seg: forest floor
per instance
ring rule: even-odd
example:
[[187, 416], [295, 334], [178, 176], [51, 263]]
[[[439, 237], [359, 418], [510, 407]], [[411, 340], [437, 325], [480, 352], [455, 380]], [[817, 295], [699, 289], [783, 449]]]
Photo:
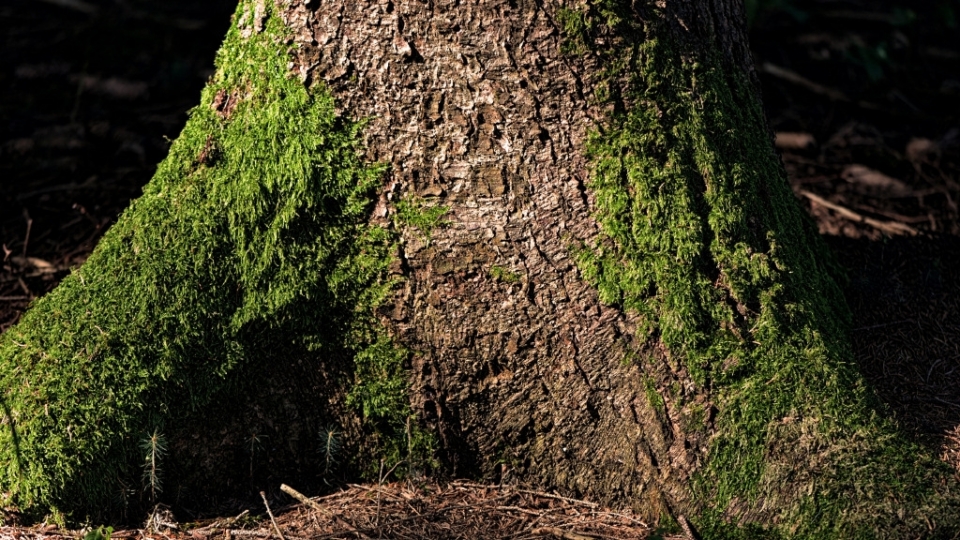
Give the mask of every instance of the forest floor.
[[[794, 191], [849, 274], [846, 297], [854, 314], [853, 341], [859, 366], [907, 431], [960, 469], [960, 111], [960, 1], [852, 0], [746, 1], [753, 11], [751, 39], [764, 92], [764, 103]], [[0, 332], [12, 325], [28, 305], [85, 260], [100, 237], [152, 175], [212, 71], [212, 60], [228, 24], [234, 3], [230, 0], [148, 2], [144, 0], [7, 0], [0, 9], [3, 54], [0, 60]], [[111, 537], [265, 537], [281, 533], [287, 538], [643, 538], [655, 532], [629, 515], [600, 509], [590, 503], [515, 488], [456, 483], [444, 485], [406, 482], [346, 487], [313, 503], [300, 503], [273, 490], [263, 505], [274, 505], [277, 531], [262, 506], [241, 518], [200, 521], [189, 530], [172, 520], [135, 531], [114, 531]], [[97, 531], [62, 531], [41, 524], [30, 528], [1, 528], [0, 538], [79, 536], [99, 540]]]
[[240, 515], [179, 524], [163, 506], [155, 510], [143, 528], [111, 531], [100, 529], [70, 531], [44, 524], [27, 527], [0, 527], [0, 540], [57, 540], [65, 538], [89, 540], [132, 539], [170, 540], [180, 538], [185, 540], [275, 538], [283, 540], [360, 539], [380, 538], [399, 539], [483, 539], [522, 540], [543, 539], [588, 540], [603, 539], [630, 540], [688, 538], [689, 525], [675, 524], [669, 529], [657, 529], [626, 511], [604, 509], [593, 503], [515, 487], [488, 485], [457, 481], [442, 484], [409, 480], [383, 484], [348, 485], [328, 496], [309, 498], [285, 486], [294, 504], [270, 508], [266, 500], [256, 515], [244, 510]]

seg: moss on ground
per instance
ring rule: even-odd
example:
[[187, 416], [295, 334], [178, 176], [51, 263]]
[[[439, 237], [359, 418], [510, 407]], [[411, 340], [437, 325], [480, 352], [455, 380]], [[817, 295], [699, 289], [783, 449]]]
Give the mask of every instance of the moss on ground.
[[951, 536], [960, 532], [960, 492], [951, 472], [927, 450], [907, 441], [886, 417], [854, 364], [846, 334], [849, 318], [833, 259], [795, 200], [773, 148], [756, 92], [744, 74], [725, 67], [716, 55], [681, 48], [660, 25], [664, 14], [651, 11], [641, 24], [622, 1], [608, 0], [592, 2], [577, 18], [565, 13], [561, 21], [576, 43], [604, 30], [606, 47], [590, 46], [603, 63], [608, 82], [598, 98], [615, 104], [607, 125], [590, 138], [591, 182], [604, 239], [578, 253], [579, 266], [605, 302], [641, 315], [641, 337], [656, 337], [666, 345], [672, 358], [681, 358], [701, 390], [710, 394], [719, 411], [707, 462], [692, 488], [694, 498], [706, 511], [695, 521], [705, 538], [799, 537], [827, 538]]
[[377, 323], [372, 311], [394, 287], [386, 273], [395, 249], [396, 233], [367, 223], [367, 213], [384, 168], [362, 162], [358, 146], [361, 124], [337, 114], [332, 97], [322, 86], [309, 89], [289, 74], [285, 31], [271, 3], [242, 2], [217, 59], [217, 70], [179, 138], [140, 197], [126, 210], [82, 267], [72, 272], [55, 291], [35, 302], [19, 323], [0, 338], [0, 501], [38, 517], [48, 513], [100, 519], [115, 515], [129, 486], [140, 486], [143, 458], [138, 442], [203, 411], [210, 399], [230, 383], [231, 373], [257, 362], [268, 368], [272, 358], [282, 358], [286, 347], [313, 351], [314, 359], [353, 358], [353, 380], [343, 380], [344, 391], [366, 420], [367, 435], [381, 441], [387, 458], [397, 461], [413, 450], [429, 454], [430, 437], [412, 428], [402, 367], [407, 353], [393, 346]]

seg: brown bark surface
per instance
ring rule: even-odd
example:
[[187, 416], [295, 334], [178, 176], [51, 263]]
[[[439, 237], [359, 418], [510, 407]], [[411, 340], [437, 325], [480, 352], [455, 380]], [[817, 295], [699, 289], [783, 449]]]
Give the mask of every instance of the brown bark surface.
[[[426, 235], [412, 227], [405, 231], [401, 255], [404, 286], [382, 317], [397, 340], [416, 352], [411, 371], [414, 408], [420, 419], [440, 434], [442, 451], [453, 474], [538, 483], [596, 499], [631, 501], [653, 516], [668, 508], [685, 512], [690, 504], [689, 481], [706, 449], [707, 437], [682, 429], [691, 404], [710, 409], [707, 395], [698, 394], [680, 362], [670, 359], [660, 344], [637, 342], [629, 315], [600, 303], [596, 291], [582, 279], [572, 259], [571, 247], [594, 241], [600, 231], [591, 215], [585, 140], [604, 120], [606, 113], [592, 98], [600, 69], [594, 56], [561, 54], [563, 35], [556, 21], [563, 2], [485, 0], [477, 2], [403, 0], [381, 3], [330, 1], [296, 4], [283, 10], [299, 49], [294, 67], [309, 84], [321, 80], [330, 87], [345, 115], [370, 119], [365, 132], [369, 160], [390, 163], [390, 172], [373, 219], [386, 221], [400, 197], [449, 207], [445, 224]], [[750, 58], [735, 2], [664, 3], [670, 29], [702, 48], [717, 43], [729, 62], [749, 70]], [[647, 397], [645, 382], [663, 390], [666, 408], [657, 409]]]

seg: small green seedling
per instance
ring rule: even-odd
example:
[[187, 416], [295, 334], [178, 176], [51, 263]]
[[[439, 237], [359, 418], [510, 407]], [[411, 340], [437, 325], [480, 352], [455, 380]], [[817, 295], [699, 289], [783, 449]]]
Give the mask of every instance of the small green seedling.
[[165, 455], [167, 449], [165, 437], [155, 429], [153, 433], [141, 440], [141, 448], [145, 454], [143, 469], [143, 481], [145, 490], [149, 489], [151, 502], [155, 502], [157, 494], [162, 492], [161, 470], [160, 463]]
[[321, 455], [324, 466], [324, 474], [329, 474], [332, 469], [338, 464], [338, 459], [341, 446], [341, 432], [334, 427], [330, 426], [321, 429], [320, 433]]

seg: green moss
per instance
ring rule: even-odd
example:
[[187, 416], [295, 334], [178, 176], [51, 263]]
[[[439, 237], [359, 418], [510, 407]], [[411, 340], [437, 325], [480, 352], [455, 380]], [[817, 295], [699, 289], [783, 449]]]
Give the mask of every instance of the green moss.
[[565, 54], [580, 55], [590, 51], [596, 51], [604, 47], [605, 42], [601, 44], [596, 42], [605, 28], [617, 28], [634, 17], [629, 5], [617, 0], [600, 0], [602, 1], [584, 2], [576, 8], [561, 7], [557, 10], [555, 16], [564, 39], [561, 45], [561, 52]]
[[588, 50], [588, 44], [591, 40], [591, 35], [594, 28], [594, 22], [589, 13], [564, 7], [557, 10], [556, 17], [559, 25], [563, 34], [564, 39], [561, 45], [561, 53], [576, 55], [582, 54]]
[[[229, 32], [217, 59], [217, 71], [153, 179], [103, 239], [85, 265], [71, 273], [55, 291], [35, 302], [19, 324], [0, 337], [0, 489], [4, 505], [12, 504], [32, 515], [63, 511], [74, 517], [108, 517], [122, 504], [116, 494], [139, 484], [143, 457], [137, 441], [204, 412], [205, 405], [244, 368], [309, 350], [317, 363], [342, 358], [356, 365], [358, 387], [350, 394], [360, 410], [387, 421], [392, 432], [369, 432], [370, 437], [410, 439], [407, 421], [398, 433], [400, 417], [409, 413], [396, 374], [398, 355], [379, 331], [372, 311], [394, 287], [386, 277], [397, 235], [365, 221], [384, 167], [362, 163], [358, 143], [362, 124], [337, 114], [332, 97], [323, 87], [308, 89], [288, 74], [285, 30], [268, 1], [265, 29], [238, 28], [247, 23], [254, 6], [248, 2], [238, 7], [239, 21]], [[376, 370], [383, 366], [388, 378], [378, 382]], [[344, 379], [345, 393], [355, 381]]]
[[432, 470], [438, 466], [435, 460], [436, 442], [432, 434], [419, 428], [409, 404], [408, 391], [408, 379], [405, 369], [412, 353], [406, 349], [396, 346], [389, 337], [381, 333], [375, 342], [357, 352], [354, 361], [356, 365], [354, 383], [347, 396], [347, 403], [360, 410], [369, 429], [368, 435], [372, 440], [367, 443], [376, 448], [382, 462], [369, 461], [361, 467], [366, 477], [377, 480], [383, 466], [400, 474], [413, 470]]
[[686, 427], [692, 432], [704, 432], [707, 426], [706, 422], [707, 418], [707, 412], [702, 405], [695, 403], [691, 405], [686, 417]]
[[[601, 300], [642, 316], [642, 337], [658, 337], [720, 409], [706, 465], [692, 488], [695, 499], [708, 510], [697, 521], [706, 538], [747, 537], [778, 532], [805, 538], [918, 535], [927, 529], [923, 518], [928, 509], [940, 508], [943, 530], [958, 531], [956, 485], [944, 467], [924, 449], [905, 441], [892, 423], [878, 415], [874, 398], [853, 363], [846, 335], [849, 317], [831, 256], [796, 203], [771, 144], [760, 104], [746, 76], [726, 67], [716, 55], [679, 48], [658, 25], [659, 13], [652, 12], [644, 19], [616, 16], [623, 4], [612, 0], [591, 4], [591, 11], [613, 15], [604, 17], [610, 47], [595, 47], [611, 87], [626, 79], [617, 92], [608, 92], [608, 100], [622, 100], [603, 128], [590, 136], [591, 187], [596, 197], [596, 217], [603, 230], [603, 240], [576, 253], [583, 275], [597, 287]], [[750, 514], [766, 521], [751, 524]]]
[[492, 265], [489, 270], [489, 274], [494, 280], [506, 283], [518, 283], [521, 277], [520, 273], [513, 272], [508, 269], [498, 265]]
[[398, 201], [395, 206], [394, 222], [397, 227], [412, 227], [418, 230], [425, 239], [430, 239], [433, 229], [450, 223], [442, 218], [449, 211], [449, 207], [445, 206], [432, 204], [418, 197], [408, 197]]
[[665, 403], [663, 398], [659, 392], [655, 381], [650, 376], [644, 376], [644, 384], [645, 394], [649, 403], [658, 414], [665, 414], [666, 412]]
[[672, 516], [668, 514], [661, 515], [656, 528], [651, 535], [650, 540], [663, 540], [667, 537], [672, 537], [684, 534], [684, 532], [678, 521]]
[[83, 540], [110, 540], [113, 532], [113, 528], [100, 526], [96, 528], [90, 528], [83, 537]]

